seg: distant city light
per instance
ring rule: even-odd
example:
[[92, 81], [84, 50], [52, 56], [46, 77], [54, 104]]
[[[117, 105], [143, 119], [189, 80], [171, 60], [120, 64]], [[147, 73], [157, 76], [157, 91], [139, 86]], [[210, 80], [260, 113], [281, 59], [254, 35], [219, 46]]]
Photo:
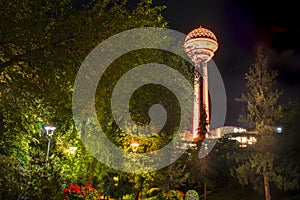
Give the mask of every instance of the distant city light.
[[278, 133], [282, 133], [282, 127], [276, 127], [276, 132]]

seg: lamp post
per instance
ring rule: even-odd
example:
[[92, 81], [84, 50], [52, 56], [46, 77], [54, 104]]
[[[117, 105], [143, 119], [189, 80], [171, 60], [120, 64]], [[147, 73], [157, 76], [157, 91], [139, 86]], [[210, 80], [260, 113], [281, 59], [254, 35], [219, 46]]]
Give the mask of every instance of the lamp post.
[[50, 148], [50, 141], [53, 135], [55, 130], [56, 130], [56, 127], [52, 126], [45, 126], [44, 129], [46, 130], [46, 134], [48, 137], [48, 145], [46, 157], [46, 161], [48, 161], [49, 154]]
[[[136, 153], [138, 149], [139, 145], [138, 143], [134, 142], [132, 142], [131, 145], [132, 150], [134, 153], [134, 167], [133, 165], [134, 169], [134, 180], [136, 178], [135, 175], [135, 171], [136, 157]], [[134, 200], [138, 199], [138, 196], [139, 192], [134, 199], [136, 199]], [[135, 183], [135, 180], [134, 181]]]
[[136, 157], [136, 153], [138, 149], [139, 145], [138, 143], [134, 142], [132, 142], [131, 145], [132, 150], [134, 153], [134, 172], [135, 174], [135, 169]]

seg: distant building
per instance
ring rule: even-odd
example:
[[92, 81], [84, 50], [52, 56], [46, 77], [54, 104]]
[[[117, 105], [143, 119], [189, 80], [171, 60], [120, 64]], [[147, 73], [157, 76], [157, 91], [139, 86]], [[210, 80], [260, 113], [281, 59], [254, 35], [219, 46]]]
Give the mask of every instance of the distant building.
[[[257, 133], [253, 131], [254, 132], [246, 131], [248, 130], [242, 127], [232, 126], [224, 126], [219, 128], [218, 128], [211, 131], [207, 133], [206, 138], [209, 139], [215, 139], [226, 138], [230, 140], [236, 140], [239, 144], [240, 147], [246, 147], [249, 145], [255, 144], [257, 141]], [[184, 145], [180, 148], [186, 149], [193, 148], [197, 147], [196, 146], [193, 139], [193, 133], [192, 133], [188, 131], [184, 131], [181, 135], [182, 140], [184, 141]]]
[[257, 141], [257, 133], [255, 132], [250, 132], [245, 129], [245, 128], [233, 126], [224, 126], [213, 130], [208, 133], [207, 138], [210, 139], [227, 138], [231, 140], [235, 140], [239, 142], [240, 143], [240, 147], [246, 147], [247, 145], [251, 145], [256, 143]]

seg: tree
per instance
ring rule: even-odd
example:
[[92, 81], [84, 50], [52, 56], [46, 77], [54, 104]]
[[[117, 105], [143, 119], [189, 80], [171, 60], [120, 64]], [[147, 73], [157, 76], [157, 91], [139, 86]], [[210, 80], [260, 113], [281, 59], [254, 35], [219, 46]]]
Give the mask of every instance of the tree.
[[300, 162], [298, 158], [300, 149], [298, 142], [300, 139], [299, 131], [300, 127], [299, 121], [300, 115], [300, 104], [298, 99], [290, 99], [288, 103], [283, 108], [284, 117], [282, 119], [280, 125], [282, 131], [279, 135], [280, 140], [276, 146], [278, 150], [278, 153], [281, 159], [279, 163], [279, 168], [278, 170], [282, 177], [282, 190], [286, 191], [291, 190], [299, 190], [300, 186], [300, 167], [299, 169]]
[[[108, 37], [131, 28], [150, 26], [165, 27], [166, 23], [160, 14], [164, 6], [153, 6], [152, 1], [142, 0], [133, 9], [128, 9], [125, 1], [106, 0], [102, 1], [92, 1], [86, 4], [71, 0], [59, 1], [27, 1], [14, 0], [8, 3], [2, 0], [0, 4], [2, 8], [0, 12], [1, 22], [0, 35], [0, 97], [1, 128], [0, 135], [0, 153], [16, 158], [24, 166], [32, 160], [31, 152], [35, 151], [37, 146], [42, 146], [41, 131], [44, 124], [54, 124], [57, 128], [51, 142], [51, 152], [54, 157], [60, 157], [60, 162], [54, 163], [56, 169], [66, 173], [73, 173], [66, 176], [71, 181], [85, 180], [83, 173], [89, 174], [99, 170], [103, 166], [94, 163], [91, 154], [85, 154], [80, 141], [80, 136], [74, 126], [72, 114], [72, 96], [73, 84], [78, 70], [83, 60], [94, 47]], [[76, 145], [79, 149], [73, 157], [66, 154], [68, 147]], [[71, 158], [78, 166], [72, 166]], [[105, 114], [99, 112], [100, 117]]]
[[282, 107], [278, 103], [278, 99], [282, 93], [276, 89], [274, 89], [275, 79], [277, 75], [277, 72], [269, 68], [268, 63], [268, 57], [263, 54], [261, 46], [257, 50], [256, 62], [246, 75], [247, 84], [246, 85], [249, 90], [248, 94], [244, 94], [236, 100], [247, 103], [247, 108], [239, 118], [239, 122], [243, 123], [248, 128], [256, 131], [258, 135], [258, 141], [250, 155], [245, 162], [240, 164], [240, 165], [236, 170], [237, 174], [241, 181], [241, 183], [247, 184], [249, 179], [253, 184], [257, 184], [256, 180], [260, 177], [262, 177], [266, 200], [271, 200], [270, 185], [269, 185], [271, 181], [276, 182], [276, 178], [274, 162], [276, 157], [271, 148], [275, 141], [275, 133], [274, 128], [282, 117]]
[[[152, 1], [141, 1], [133, 10], [128, 10], [125, 3], [108, 0], [102, 1], [94, 1], [86, 5], [81, 5], [80, 9], [71, 1], [52, 1], [43, 3], [39, 1], [16, 1], [7, 4], [3, 1], [0, 2], [2, 7], [1, 12], [1, 51], [0, 56], [1, 70], [1, 105], [6, 132], [16, 131], [20, 133], [15, 136], [28, 137], [28, 128], [20, 130], [22, 120], [31, 125], [31, 131], [39, 130], [42, 125], [36, 125], [38, 120], [41, 124], [50, 123], [55, 124], [63, 132], [71, 128], [73, 124], [71, 105], [72, 89], [78, 68], [88, 53], [99, 43], [108, 37], [131, 28], [150, 26], [165, 26], [165, 22], [160, 15], [163, 6], [152, 6]], [[21, 144], [20, 139], [12, 138], [17, 144]], [[19, 119], [27, 116], [31, 119]], [[6, 137], [14, 137], [14, 134], [8, 135]]]
[[184, 155], [180, 157], [180, 158], [170, 165], [158, 171], [157, 181], [157, 185], [164, 191], [168, 191], [182, 188], [186, 183], [190, 172], [188, 172], [186, 168], [187, 162], [187, 157], [188, 156]]
[[[280, 144], [280, 153], [291, 158], [291, 159], [296, 158], [297, 155], [300, 149], [298, 143], [300, 135], [298, 134], [300, 127], [299, 119], [300, 117], [300, 104], [298, 99], [291, 99], [286, 106], [283, 107], [283, 110], [284, 116], [281, 121], [280, 124], [282, 131], [281, 133], [282, 137]], [[294, 161], [298, 162], [299, 165], [299, 159], [294, 159]]]

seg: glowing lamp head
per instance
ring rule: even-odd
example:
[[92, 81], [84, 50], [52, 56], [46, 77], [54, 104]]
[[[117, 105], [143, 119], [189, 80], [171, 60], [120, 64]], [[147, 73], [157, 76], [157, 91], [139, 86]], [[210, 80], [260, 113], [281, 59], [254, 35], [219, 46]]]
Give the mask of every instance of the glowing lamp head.
[[47, 131], [55, 131], [56, 129], [56, 127], [52, 126], [46, 126], [43, 128]]
[[45, 126], [44, 128], [46, 131], [46, 135], [50, 137], [51, 139], [53, 135], [53, 134], [56, 129], [56, 127], [52, 126]]
[[207, 62], [213, 57], [215, 52], [218, 48], [217, 38], [216, 37], [214, 33], [207, 29], [200, 26], [199, 28], [195, 29], [188, 34], [185, 39], [184, 48], [184, 49], [187, 54], [196, 65], [198, 65], [203, 62]]
[[139, 144], [135, 142], [133, 142], [132, 144], [131, 142], [131, 147], [133, 151], [133, 152], [137, 152], [137, 150], [139, 146]]

